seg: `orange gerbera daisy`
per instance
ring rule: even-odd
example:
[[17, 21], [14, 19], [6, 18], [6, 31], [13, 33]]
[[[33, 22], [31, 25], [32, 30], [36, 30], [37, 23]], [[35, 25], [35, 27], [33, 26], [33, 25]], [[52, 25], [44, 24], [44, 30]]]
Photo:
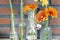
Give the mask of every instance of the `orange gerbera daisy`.
[[26, 4], [23, 9], [24, 13], [25, 13], [29, 10], [35, 10], [36, 9], [38, 5], [36, 4]]
[[31, 9], [26, 5], [25, 7], [24, 5], [23, 12], [26, 14], [27, 11]]
[[35, 13], [35, 18], [36, 22], [40, 23], [41, 22], [48, 19], [48, 15], [47, 12], [46, 12], [43, 10], [39, 11], [36, 15]]
[[58, 15], [58, 13], [56, 9], [52, 7], [48, 7], [50, 8], [45, 8], [45, 11], [49, 12], [49, 16], [53, 17], [51, 18], [56, 18]]

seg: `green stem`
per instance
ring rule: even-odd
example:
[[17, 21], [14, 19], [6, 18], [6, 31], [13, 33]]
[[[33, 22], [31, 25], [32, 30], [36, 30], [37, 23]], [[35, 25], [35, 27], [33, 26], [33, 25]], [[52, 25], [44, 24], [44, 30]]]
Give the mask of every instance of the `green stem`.
[[23, 28], [20, 28], [20, 40], [23, 40]]
[[48, 27], [49, 20], [46, 20], [45, 22], [45, 26], [46, 30], [45, 28], [46, 31], [44, 33], [44, 40], [48, 40], [47, 39]]
[[15, 29], [14, 18], [15, 18], [14, 15], [12, 4], [12, 2], [13, 1], [9, 0], [11, 12], [11, 20], [12, 30], [13, 34], [12, 37], [13, 35], [13, 40], [18, 40], [17, 35]]
[[45, 27], [48, 28], [49, 22], [49, 20], [46, 20], [45, 23]]
[[21, 0], [21, 4], [20, 8], [21, 6], [20, 11], [21, 9], [20, 18], [21, 18], [20, 21], [21, 25], [20, 30], [20, 40], [23, 40], [23, 27], [24, 23], [22, 22], [24, 22], [24, 18], [23, 9], [23, 0]]
[[12, 4], [11, 0], [9, 0], [10, 4], [11, 14], [11, 18], [12, 30], [15, 31], [14, 19], [14, 14]]

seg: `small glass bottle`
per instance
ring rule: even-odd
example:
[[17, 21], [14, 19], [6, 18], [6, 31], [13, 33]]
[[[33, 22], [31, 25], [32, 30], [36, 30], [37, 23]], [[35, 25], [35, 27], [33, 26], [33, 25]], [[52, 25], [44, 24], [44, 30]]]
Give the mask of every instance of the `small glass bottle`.
[[16, 31], [11, 31], [10, 34], [10, 40], [19, 40], [19, 39], [18, 35]]

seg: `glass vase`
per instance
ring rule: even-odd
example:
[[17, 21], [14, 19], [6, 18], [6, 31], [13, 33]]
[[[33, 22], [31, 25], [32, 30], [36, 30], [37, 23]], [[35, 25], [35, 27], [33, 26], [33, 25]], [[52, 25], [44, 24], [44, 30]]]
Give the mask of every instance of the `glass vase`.
[[46, 23], [44, 23], [43, 25], [42, 23], [42, 28], [40, 30], [40, 40], [51, 40], [52, 38], [52, 31], [50, 26], [46, 27], [45, 28]]
[[34, 11], [33, 10], [29, 10], [27, 13], [28, 17], [27, 29], [26, 38], [28, 40], [36, 40], [37, 38], [37, 36], [35, 26], [34, 14]]

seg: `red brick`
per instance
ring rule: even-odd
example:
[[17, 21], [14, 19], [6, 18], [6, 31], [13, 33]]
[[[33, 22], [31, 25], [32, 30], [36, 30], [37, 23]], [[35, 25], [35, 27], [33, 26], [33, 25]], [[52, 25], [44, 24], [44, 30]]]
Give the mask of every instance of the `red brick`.
[[60, 5], [60, 0], [51, 0], [51, 4], [54, 5]]
[[50, 25], [60, 25], [60, 18], [54, 18], [56, 19], [51, 19], [50, 21]]
[[[10, 8], [0, 8], [0, 15], [10, 15], [11, 13]], [[18, 13], [18, 12], [17, 8], [14, 8], [14, 14], [17, 15]]]
[[10, 24], [10, 19], [8, 18], [0, 18], [0, 24]]
[[9, 4], [9, 0], [0, 0], [0, 4]]
[[[0, 4], [4, 5], [5, 3], [5, 5], [9, 4], [9, 0], [0, 0]], [[13, 0], [13, 4], [19, 5], [17, 4], [19, 4], [19, 0]]]
[[[18, 25], [20, 22], [20, 18], [15, 18], [15, 25]], [[25, 18], [24, 21], [26, 24], [28, 22], [27, 18]]]
[[18, 5], [21, 3], [19, 1], [21, 0], [13, 0], [13, 4]]
[[[1, 27], [0, 30], [0, 34], [9, 34], [12, 30], [12, 28], [6, 27]], [[20, 28], [16, 28], [16, 30], [18, 33], [19, 35], [20, 31]], [[24, 34], [26, 31], [27, 30], [23, 29], [24, 31], [23, 30]]]
[[52, 31], [53, 34], [60, 34], [60, 28], [53, 28]]
[[9, 34], [10, 33], [10, 29], [7, 27], [8, 28], [3, 27], [1, 28], [0, 29], [0, 34]]
[[24, 0], [25, 5], [26, 4], [31, 4], [29, 3], [33, 4], [34, 2], [34, 0]]
[[[11, 19], [9, 18], [0, 18], [0, 24], [10, 24], [11, 23]], [[15, 25], [18, 25], [20, 22], [20, 18], [15, 18]], [[28, 20], [26, 19], [23, 20], [27, 23]]]
[[20, 21], [19, 18], [15, 18], [15, 25], [19, 24]]
[[56, 9], [58, 12], [58, 16], [60, 16], [60, 8], [56, 8]]

